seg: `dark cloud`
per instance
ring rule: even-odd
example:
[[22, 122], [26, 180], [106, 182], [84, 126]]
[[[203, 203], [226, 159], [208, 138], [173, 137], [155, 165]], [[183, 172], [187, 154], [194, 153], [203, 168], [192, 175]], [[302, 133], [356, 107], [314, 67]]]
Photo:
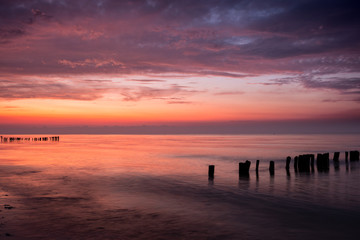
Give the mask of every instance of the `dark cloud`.
[[41, 18], [47, 20], [53, 17], [40, 10], [31, 8], [31, 5], [36, 4], [42, 5], [42, 3], [35, 3], [38, 1], [18, 1], [0, 1], [0, 43], [9, 43], [10, 39], [18, 37], [25, 35], [27, 29], [29, 25], [33, 24], [37, 18]]
[[0, 43], [5, 44], [3, 43], [8, 43], [10, 39], [18, 37], [24, 34], [25, 33], [24, 29], [18, 28], [12, 28], [8, 29], [2, 28], [0, 30]]
[[302, 80], [303, 85], [307, 88], [316, 88], [331, 89], [338, 90], [345, 93], [352, 93], [359, 94], [360, 90], [360, 78], [343, 78], [335, 77], [324, 79], [315, 79], [312, 77], [303, 77]]
[[[172, 74], [204, 75], [237, 78], [241, 78], [276, 73], [293, 73], [295, 78], [300, 74], [307, 74], [313, 76], [309, 81], [303, 80], [303, 85], [308, 88], [320, 88], [317, 86], [330, 86], [317, 78], [320, 74], [359, 72], [360, 27], [359, 2], [347, 0], [303, 0], [289, 1], [279, 0], [257, 1], [243, 0], [239, 1], [219, 0], [180, 1], [154, 0], [149, 1], [83, 0], [75, 1], [16, 0], [12, 1], [0, 1], [0, 42], [7, 46], [0, 50], [0, 69], [3, 73], [36, 75], [45, 74]], [[135, 100], [147, 95], [151, 96], [154, 91], [147, 89], [126, 92], [125, 100]], [[269, 84], [286, 84], [289, 80], [283, 79]], [[151, 83], [145, 79], [135, 80], [141, 83]], [[345, 85], [349, 83], [343, 79], [337, 79]], [[342, 84], [338, 83], [334, 88], [338, 88]]]

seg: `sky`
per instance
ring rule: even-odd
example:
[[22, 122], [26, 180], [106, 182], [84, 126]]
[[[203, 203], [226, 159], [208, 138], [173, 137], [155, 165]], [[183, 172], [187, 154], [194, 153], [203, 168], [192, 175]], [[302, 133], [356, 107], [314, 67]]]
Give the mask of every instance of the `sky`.
[[88, 0], [0, 0], [0, 133], [45, 129], [74, 132], [89, 128], [98, 133], [109, 131], [109, 127], [116, 132], [124, 131], [124, 126], [138, 127], [150, 126], [171, 128], [187, 127], [190, 132], [202, 128], [207, 132], [216, 129], [220, 132], [256, 132], [259, 126], [271, 128], [270, 132], [295, 131], [312, 131], [322, 127], [338, 132], [360, 132], [360, 2], [352, 0], [262, 0], [214, 1], [210, 0], [182, 1], [149, 0], [143, 1]]

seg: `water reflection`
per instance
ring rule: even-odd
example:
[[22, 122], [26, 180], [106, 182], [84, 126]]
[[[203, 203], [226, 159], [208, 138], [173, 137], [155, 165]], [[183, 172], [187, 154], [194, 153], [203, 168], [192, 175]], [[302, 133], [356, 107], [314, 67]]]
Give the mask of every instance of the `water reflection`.
[[[61, 136], [61, 141], [56, 144], [0, 144], [1, 157], [0, 178], [1, 202], [14, 208], [3, 208], [0, 213], [5, 217], [4, 224], [0, 229], [1, 234], [10, 233], [12, 239], [56, 239], [61, 231], [64, 239], [238, 239], [240, 230], [245, 239], [263, 239], [271, 235], [275, 239], [303, 239], [307, 238], [350, 239], [357, 234], [352, 222], [360, 219], [359, 162], [345, 162], [340, 157], [338, 169], [332, 167], [325, 171], [295, 171], [292, 164], [287, 171], [285, 156], [299, 155], [304, 152], [329, 152], [335, 146], [347, 149], [346, 143], [360, 142], [353, 136], [331, 142], [329, 136], [135, 136]], [[261, 165], [250, 167], [248, 174], [238, 174], [238, 163], [248, 159], [261, 159]], [[215, 164], [214, 178], [208, 179], [208, 164]], [[269, 171], [270, 160], [274, 162], [274, 174]], [[351, 145], [352, 149], [360, 146]]]

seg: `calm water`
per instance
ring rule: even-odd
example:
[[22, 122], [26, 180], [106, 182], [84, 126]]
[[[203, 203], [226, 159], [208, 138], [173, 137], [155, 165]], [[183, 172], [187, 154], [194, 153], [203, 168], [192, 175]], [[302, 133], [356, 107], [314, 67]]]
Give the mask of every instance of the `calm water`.
[[[0, 238], [17, 239], [295, 239], [358, 239], [360, 232], [358, 228], [360, 221], [360, 162], [344, 163], [344, 151], [360, 150], [360, 135], [285, 135], [187, 136], [77, 135], [60, 135], [60, 142], [25, 142], [0, 144]], [[330, 152], [330, 159], [335, 151], [340, 151], [340, 167], [336, 170], [331, 160], [329, 172], [304, 174], [295, 173], [291, 165], [289, 177], [284, 170], [286, 156], [293, 157], [300, 154]], [[238, 178], [238, 161], [252, 161], [249, 178]], [[208, 164], [215, 164], [215, 178], [212, 182], [207, 178]], [[275, 175], [271, 178], [268, 169], [270, 159], [275, 161]], [[256, 159], [260, 160], [259, 175], [254, 172]]]

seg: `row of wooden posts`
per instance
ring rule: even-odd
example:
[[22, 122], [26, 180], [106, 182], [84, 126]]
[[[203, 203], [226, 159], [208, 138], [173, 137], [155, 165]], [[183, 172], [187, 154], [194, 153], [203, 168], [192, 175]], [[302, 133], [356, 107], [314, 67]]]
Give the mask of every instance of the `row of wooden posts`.
[[26, 138], [20, 137], [8, 137], [0, 136], [0, 141], [5, 143], [8, 142], [12, 142], [29, 141], [59, 141], [59, 136], [43, 137], [24, 137]]
[[[315, 158], [315, 154], [305, 154], [294, 157], [294, 172], [307, 172], [314, 171]], [[318, 153], [316, 160], [316, 165], [319, 172], [328, 171], [329, 169], [329, 163], [330, 159], [329, 157], [329, 153]], [[250, 168], [251, 162], [247, 160], [247, 161], [239, 163], [239, 176], [248, 176]], [[349, 158], [351, 162], [354, 161], [359, 161], [359, 151], [350, 151], [350, 153], [345, 151], [345, 162], [348, 162]], [[335, 167], [339, 167], [339, 160], [340, 152], [334, 152], [333, 160]], [[209, 179], [213, 179], [215, 171], [215, 165], [209, 165], [209, 169], [208, 173]], [[269, 165], [269, 169], [270, 175], [274, 175], [275, 169], [275, 165], [274, 161], [270, 161]], [[286, 159], [286, 164], [285, 168], [289, 173], [291, 161], [291, 157], [289, 155]], [[256, 160], [256, 166], [255, 170], [258, 175], [258, 171], [260, 160]]]

